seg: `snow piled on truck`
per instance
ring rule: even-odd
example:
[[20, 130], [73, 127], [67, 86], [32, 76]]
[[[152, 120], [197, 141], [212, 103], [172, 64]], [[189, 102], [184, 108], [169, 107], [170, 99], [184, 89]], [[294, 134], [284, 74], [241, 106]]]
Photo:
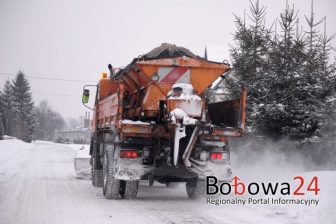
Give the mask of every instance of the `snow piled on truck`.
[[193, 87], [191, 84], [183, 83], [177, 83], [172, 86], [172, 89], [177, 88], [181, 88], [182, 92], [179, 96], [174, 96], [173, 91], [174, 90], [171, 90], [168, 94], [168, 100], [182, 100], [182, 102], [179, 102], [179, 108], [176, 108], [170, 112], [170, 118], [174, 125], [175, 122], [176, 124], [176, 120], [183, 120], [183, 124], [186, 125], [195, 125], [195, 124], [197, 120], [190, 117], [196, 117], [201, 116], [202, 110], [202, 104], [201, 100], [203, 100], [197, 95], [196, 95]]
[[195, 125], [197, 121], [197, 120], [188, 116], [186, 112], [179, 108], [175, 108], [174, 110], [170, 112], [170, 119], [172, 122], [172, 124], [176, 124], [177, 120], [182, 120], [182, 124], [185, 125]]
[[127, 119], [123, 119], [125, 120], [121, 120], [120, 123], [122, 124], [137, 125], [150, 125], [154, 122], [147, 122], [139, 121], [135, 121]]
[[168, 94], [169, 98], [167, 99], [176, 99], [191, 100], [200, 101], [201, 99], [199, 96], [194, 93], [194, 89], [192, 85], [191, 84], [183, 83], [177, 83], [172, 86], [172, 89], [177, 88], [181, 88], [182, 90], [182, 94], [179, 96], [173, 96], [173, 90], [171, 90]]

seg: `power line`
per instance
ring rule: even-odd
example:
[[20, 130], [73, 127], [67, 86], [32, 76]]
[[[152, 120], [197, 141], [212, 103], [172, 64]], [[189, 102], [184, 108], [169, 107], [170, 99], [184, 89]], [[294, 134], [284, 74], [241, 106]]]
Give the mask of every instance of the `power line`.
[[[69, 79], [57, 78], [43, 77], [40, 75], [35, 75], [31, 76], [29, 75], [25, 75], [26, 77], [34, 79], [46, 80], [57, 81], [75, 82], [92, 82], [96, 83], [97, 81], [81, 80]], [[4, 73], [0, 72], [0, 75], [7, 76], [15, 76], [18, 74]]]

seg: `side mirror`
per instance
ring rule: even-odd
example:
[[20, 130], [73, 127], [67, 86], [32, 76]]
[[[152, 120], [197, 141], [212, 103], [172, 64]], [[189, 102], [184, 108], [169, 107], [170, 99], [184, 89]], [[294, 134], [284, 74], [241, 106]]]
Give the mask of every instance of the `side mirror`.
[[88, 89], [84, 89], [83, 92], [82, 98], [82, 102], [83, 104], [87, 104], [89, 102], [89, 98], [90, 92]]

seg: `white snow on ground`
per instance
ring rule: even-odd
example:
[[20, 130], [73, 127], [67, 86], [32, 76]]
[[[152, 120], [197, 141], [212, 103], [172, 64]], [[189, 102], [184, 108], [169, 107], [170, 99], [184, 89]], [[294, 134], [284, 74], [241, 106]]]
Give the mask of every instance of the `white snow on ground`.
[[319, 180], [320, 193], [318, 197], [320, 201], [317, 206], [277, 205], [208, 205], [205, 198], [195, 201], [187, 199], [184, 187], [181, 183], [177, 188], [167, 188], [159, 183], [150, 188], [145, 181], [141, 183], [137, 200], [105, 200], [102, 194], [102, 189], [93, 187], [89, 179], [78, 179], [75, 174], [73, 162], [76, 152], [82, 145], [65, 145], [39, 141], [31, 144], [27, 144], [15, 139], [0, 141], [0, 224], [14, 224], [18, 223], [31, 224], [46, 223], [50, 224], [103, 223], [247, 223], [272, 223], [276, 224], [283, 223], [330, 223], [334, 223], [336, 219], [335, 205], [336, 195], [336, 171], [326, 171], [298, 173], [285, 172], [284, 176], [277, 171], [272, 174], [271, 167], [265, 167], [261, 170], [251, 169], [254, 173], [241, 167], [235, 172], [242, 179], [248, 181], [275, 181], [279, 175], [281, 180], [289, 180], [288, 178], [298, 175], [302, 175], [307, 178], [318, 176]]

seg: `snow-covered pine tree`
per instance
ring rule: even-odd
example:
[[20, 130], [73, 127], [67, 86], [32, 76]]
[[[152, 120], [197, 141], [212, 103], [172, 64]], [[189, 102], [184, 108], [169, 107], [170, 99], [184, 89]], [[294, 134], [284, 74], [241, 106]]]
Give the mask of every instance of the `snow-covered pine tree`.
[[247, 25], [246, 23], [245, 14], [243, 19], [235, 15], [236, 22], [235, 20], [237, 30], [234, 35], [235, 46], [230, 45], [230, 54], [233, 66], [233, 72], [236, 79], [228, 80], [228, 86], [234, 89], [233, 94], [237, 96], [237, 92], [240, 90], [240, 86], [243, 85], [248, 88], [247, 126], [250, 131], [255, 131], [255, 126], [259, 116], [258, 108], [260, 104], [264, 104], [267, 93], [269, 90], [267, 79], [268, 70], [269, 66], [268, 53], [270, 46], [271, 34], [271, 30], [265, 27], [265, 21], [266, 7], [260, 5], [258, 0], [253, 5], [252, 1], [250, 7], [250, 12], [248, 15], [249, 21], [251, 24]]
[[315, 22], [313, 10], [309, 19], [306, 17], [309, 29], [303, 35], [300, 31], [296, 13], [294, 7], [290, 8], [287, 3], [285, 10], [281, 13], [280, 18], [281, 33], [275, 39], [270, 57], [272, 64], [270, 75], [271, 79], [270, 93], [266, 104], [262, 109], [261, 117], [264, 121], [259, 123], [264, 131], [276, 135], [289, 136], [296, 139], [304, 139], [311, 138], [315, 140], [322, 136], [320, 129], [324, 126], [326, 115], [328, 112], [327, 101], [327, 97], [331, 95], [333, 82], [331, 78], [332, 72], [332, 67], [328, 66], [329, 62], [328, 43], [331, 41], [326, 36], [322, 37], [320, 33], [316, 28], [322, 21]]
[[325, 63], [327, 63], [329, 56], [323, 52], [321, 40], [321, 34], [316, 28], [324, 21], [322, 20], [316, 21], [313, 8], [313, 1], [311, 1], [311, 14], [309, 18], [305, 16], [308, 26], [308, 30], [306, 31], [307, 51], [306, 62], [304, 65], [304, 79], [303, 94], [304, 98], [302, 103], [306, 108], [302, 126], [298, 131], [302, 133], [301, 137], [304, 138], [314, 137], [314, 139], [321, 137], [320, 130], [324, 123], [324, 118], [326, 111], [326, 97], [329, 91], [327, 87], [327, 76], [325, 73]]
[[260, 115], [261, 120], [258, 123], [258, 128], [263, 132], [268, 134], [277, 136], [282, 135], [286, 136], [288, 135], [293, 136], [297, 133], [299, 133], [304, 121], [306, 106], [303, 102], [305, 97], [302, 94], [306, 93], [303, 87], [304, 84], [303, 69], [302, 69], [306, 59], [305, 50], [306, 43], [301, 32], [299, 31], [298, 26], [297, 13], [294, 8], [294, 5], [291, 9], [287, 3], [284, 10], [280, 15], [279, 23], [281, 28], [280, 34], [276, 34], [270, 54], [270, 67], [269, 78], [270, 90], [265, 104], [259, 108], [261, 112]]
[[336, 72], [336, 59], [331, 64], [330, 60], [330, 54], [332, 50], [331, 42], [334, 38], [335, 34], [330, 37], [327, 36], [326, 31], [326, 18], [324, 18], [324, 32], [320, 35], [318, 47], [318, 52], [317, 61], [319, 72], [320, 72], [321, 80], [319, 80], [322, 84], [323, 88], [321, 97], [325, 104], [323, 115], [323, 124], [321, 124], [321, 135], [326, 136], [334, 136], [335, 138], [336, 132]]
[[13, 102], [13, 87], [10, 81], [8, 80], [7, 80], [4, 85], [4, 87], [2, 95], [2, 100], [3, 112], [1, 117], [3, 125], [5, 135], [13, 136], [14, 134], [14, 121]]
[[15, 115], [15, 136], [24, 141], [29, 142], [33, 140], [34, 131], [36, 126], [36, 121], [34, 107], [34, 102], [33, 102], [30, 90], [30, 85], [23, 72], [19, 71], [15, 78], [13, 82], [13, 107]]

